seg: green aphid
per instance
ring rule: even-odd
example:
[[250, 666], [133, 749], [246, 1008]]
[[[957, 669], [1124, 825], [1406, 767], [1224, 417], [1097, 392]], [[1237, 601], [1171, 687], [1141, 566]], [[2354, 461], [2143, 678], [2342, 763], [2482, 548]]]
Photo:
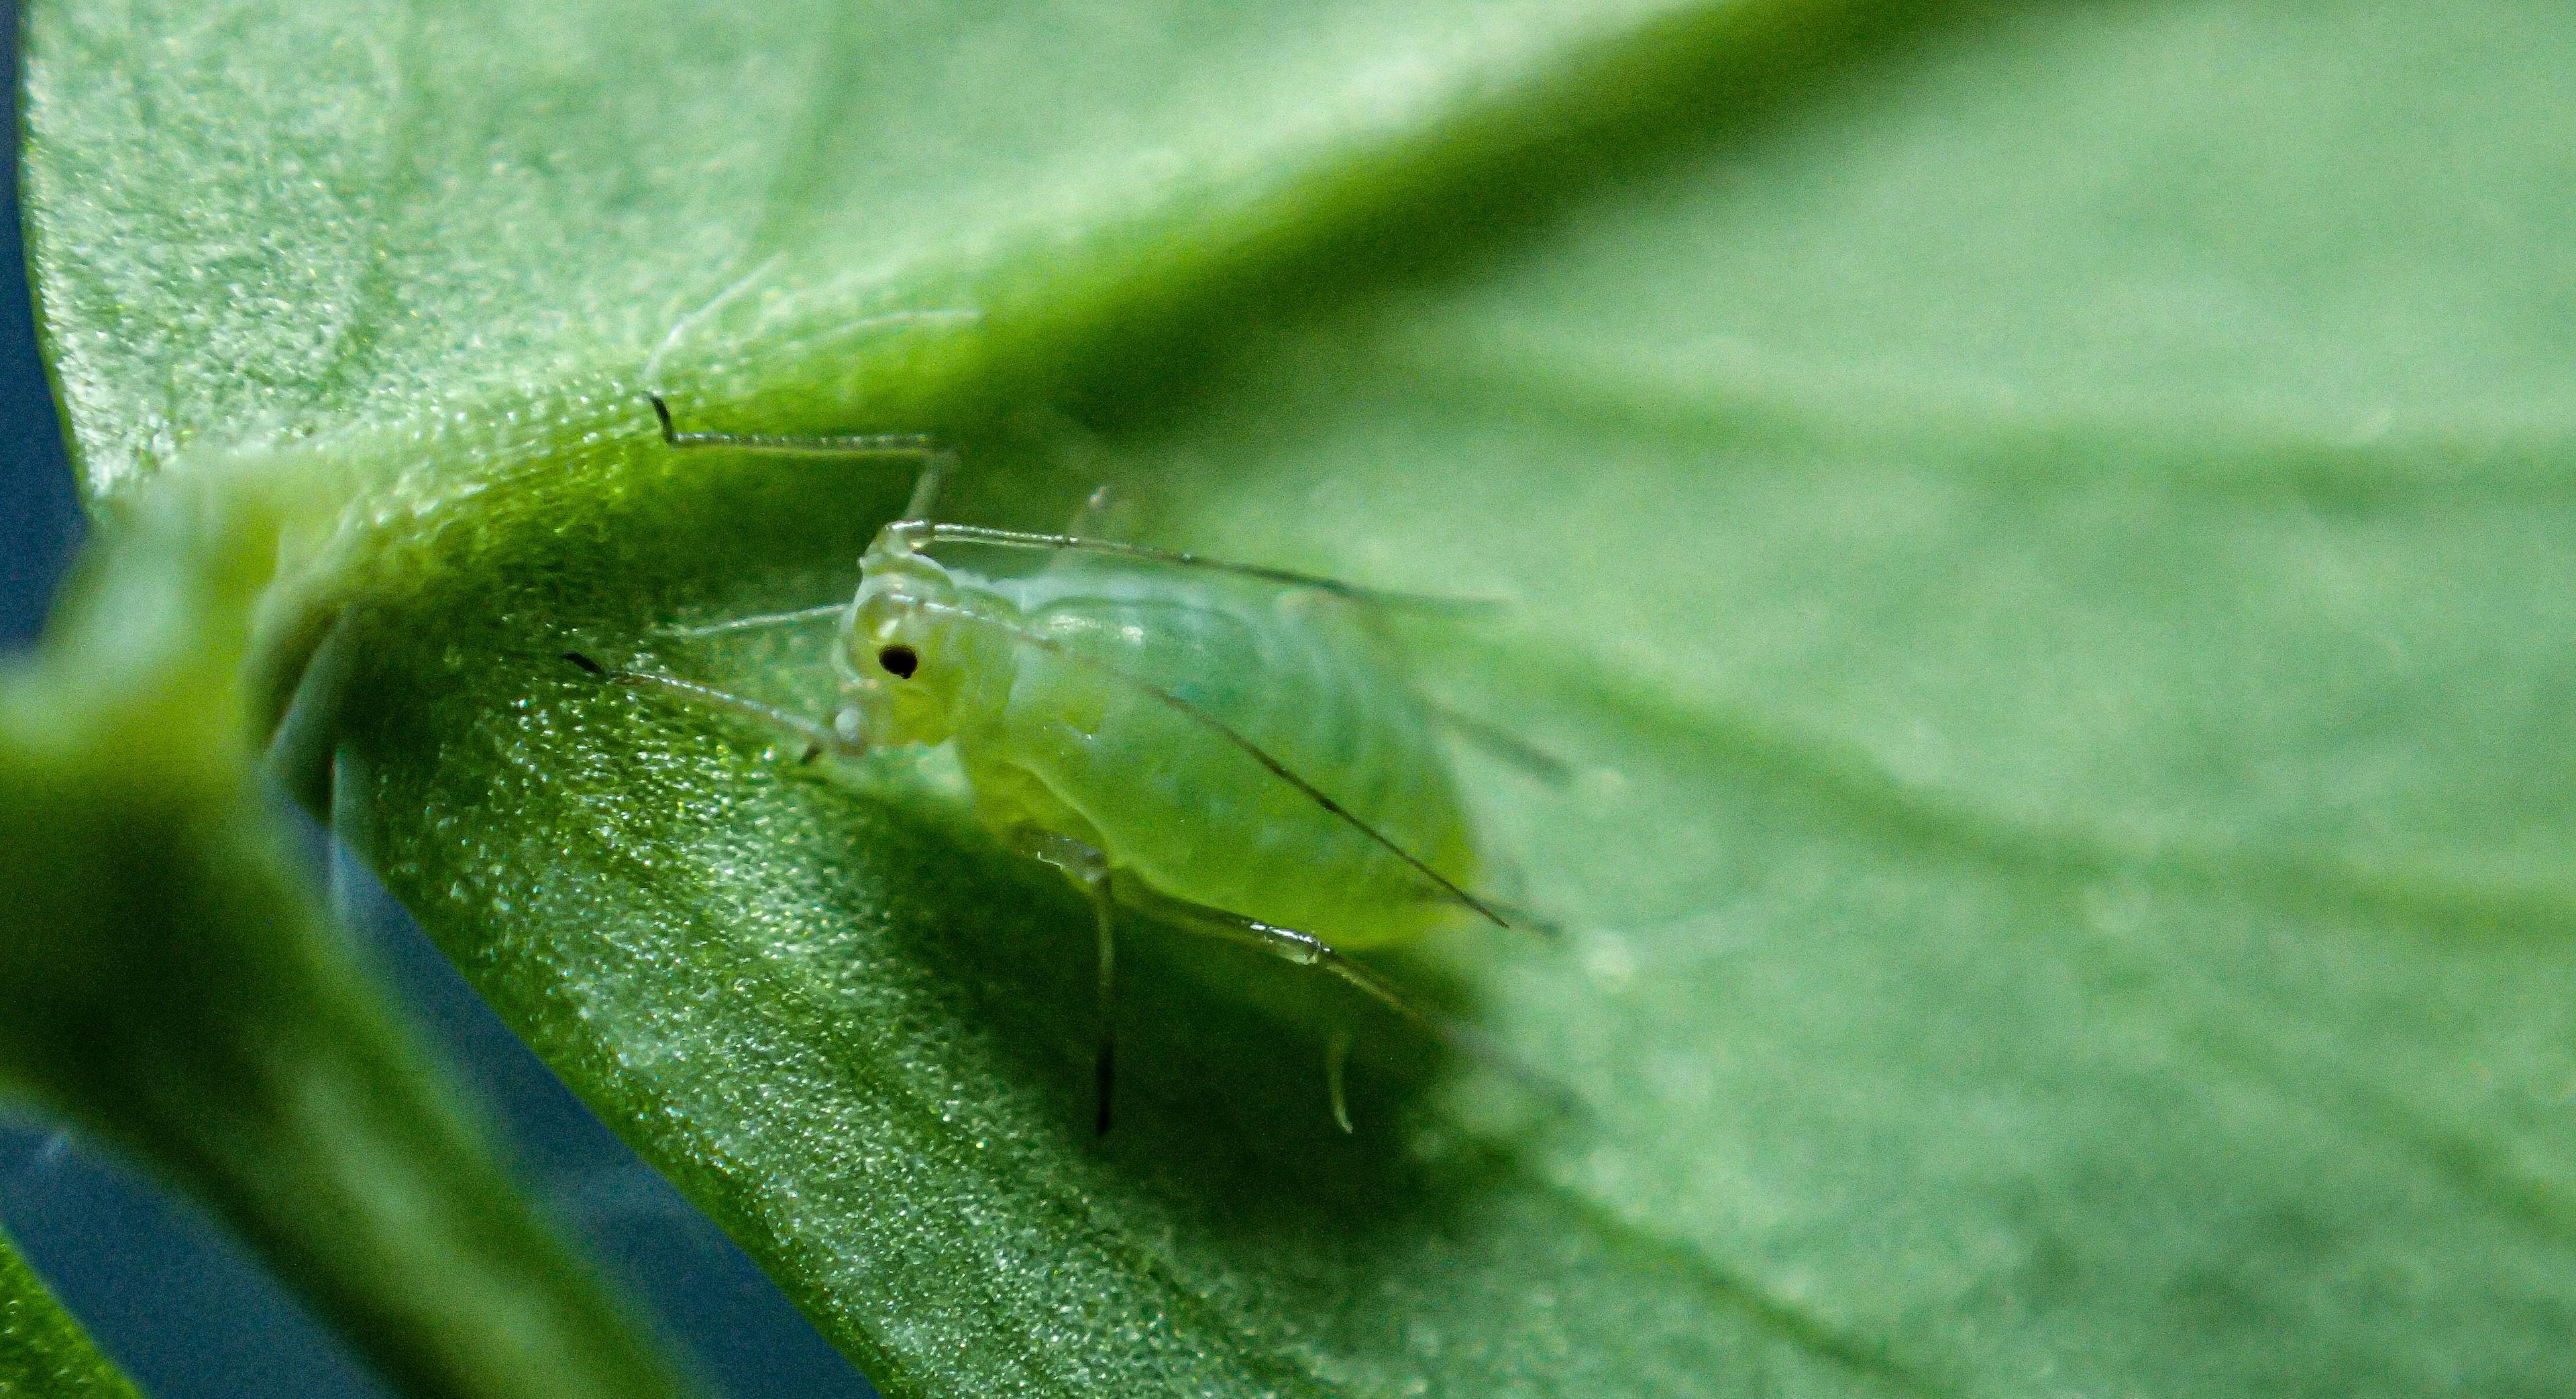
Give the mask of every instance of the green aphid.
[[[735, 620], [706, 631], [764, 627], [837, 615], [838, 709], [823, 721], [664, 673], [607, 669], [576, 653], [567, 657], [601, 677], [749, 717], [802, 740], [805, 760], [898, 746], [953, 744], [979, 816], [1008, 846], [1064, 871], [1096, 909], [1102, 1028], [1097, 1061], [1099, 1130], [1109, 1127], [1113, 1055], [1108, 1026], [1120, 908], [1258, 948], [1339, 978], [1452, 1043], [1526, 1078], [1529, 1074], [1467, 1030], [1431, 1017], [1342, 951], [1404, 943], [1467, 922], [1512, 926], [1491, 900], [1478, 896], [1478, 843], [1449, 764], [1444, 730], [1460, 723], [1419, 696], [1364, 609], [1429, 602], [1287, 570], [1228, 563], [1086, 535], [1008, 531], [930, 519], [952, 457], [915, 436], [808, 437], [678, 432], [660, 398], [651, 399], [671, 447], [918, 457], [926, 464], [904, 516], [881, 529], [861, 559], [861, 584], [849, 603]], [[931, 556], [948, 545], [1053, 552], [1054, 564], [1026, 577], [985, 577]], [[1338, 1035], [1327, 1062], [1333, 1114], [1347, 1131]]]

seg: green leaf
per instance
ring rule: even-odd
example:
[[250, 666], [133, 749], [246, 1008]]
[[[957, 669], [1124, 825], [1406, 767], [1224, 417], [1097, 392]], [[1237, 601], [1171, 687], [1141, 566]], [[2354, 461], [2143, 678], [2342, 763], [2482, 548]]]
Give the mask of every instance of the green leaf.
[[27, 1399], [134, 1399], [135, 1389], [64, 1310], [6, 1237], [0, 1235], [0, 1393]]
[[39, 647], [0, 666], [0, 949], [0, 1088], [114, 1146], [211, 1207], [406, 1392], [455, 1399], [676, 1394], [675, 1376], [537, 1220], [326, 921], [273, 797], [255, 783], [242, 671], [255, 622], [253, 597], [281, 553], [279, 485], [209, 469], [127, 497], [102, 525]]
[[[289, 675], [316, 637], [335, 687], [309, 720], [336, 760], [333, 814], [500, 1009], [581, 1092], [748, 1246], [891, 1393], [2555, 1393], [2569, 1388], [2576, 1194], [2570, 1027], [2570, 484], [2576, 19], [2542, 3], [1851, 8], [1418, 4], [727, 12], [721, 19], [564, 4], [413, 14], [404, 28], [242, 7], [170, 19], [46, 10], [32, 31], [30, 193], [40, 290], [85, 472], [106, 499], [227, 445], [348, 491], [350, 512], [291, 554], [273, 665]], [[657, 625], [830, 599], [906, 483], [872, 468], [668, 452], [636, 397], [649, 382], [701, 427], [941, 431], [966, 450], [954, 518], [1051, 527], [1100, 479], [1128, 492], [1152, 541], [1514, 603], [1500, 620], [1408, 626], [1429, 690], [1572, 763], [1562, 790], [1465, 753], [1471, 795], [1562, 942], [1462, 939], [1399, 971], [1581, 1095], [1589, 1112], [1560, 1122], [1389, 1024], [1367, 1020], [1348, 1138], [1324, 1109], [1321, 1017], [1292, 974], [1143, 930], [1124, 994], [1119, 1128], [1089, 1136], [1088, 918], [1072, 893], [973, 832], [936, 763], [799, 770], [745, 729], [591, 682], [558, 659], [570, 647], [797, 694], [817, 678], [818, 641], [682, 646]]]

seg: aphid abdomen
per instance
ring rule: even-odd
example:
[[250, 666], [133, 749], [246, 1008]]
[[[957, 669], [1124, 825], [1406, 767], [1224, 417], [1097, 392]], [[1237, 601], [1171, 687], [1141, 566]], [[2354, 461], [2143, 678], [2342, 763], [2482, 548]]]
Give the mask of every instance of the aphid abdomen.
[[1077, 655], [1022, 654], [1006, 709], [982, 735], [960, 730], [960, 755], [980, 789], [1035, 782], [1078, 819], [1113, 863], [1172, 897], [1315, 933], [1343, 947], [1390, 942], [1457, 920], [1466, 912], [1415, 869], [1206, 726], [1102, 669], [1103, 665], [1161, 688], [1240, 734], [1452, 881], [1471, 886], [1476, 871], [1472, 836], [1438, 738], [1404, 676], [1343, 613], [1340, 600], [1106, 570], [1050, 572], [1020, 585], [1023, 620]]

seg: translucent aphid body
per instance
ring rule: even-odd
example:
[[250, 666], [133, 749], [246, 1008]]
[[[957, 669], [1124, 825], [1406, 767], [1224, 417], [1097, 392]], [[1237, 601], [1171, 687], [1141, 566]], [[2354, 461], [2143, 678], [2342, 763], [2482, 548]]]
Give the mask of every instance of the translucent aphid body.
[[[863, 562], [863, 582], [841, 640], [844, 695], [869, 743], [954, 743], [983, 821], [1025, 849], [1033, 832], [1060, 836], [1099, 852], [1113, 872], [1165, 897], [1307, 932], [1346, 949], [1387, 944], [1475, 914], [1396, 852], [1408, 853], [1458, 887], [1474, 883], [1475, 850], [1441, 737], [1398, 666], [1344, 598], [1169, 569], [1060, 564], [1025, 578], [984, 580], [913, 551], [900, 528], [881, 534]], [[1336, 801], [1347, 820], [1222, 736], [1218, 723]]]
[[[1441, 714], [1419, 696], [1368, 610], [1397, 599], [1324, 578], [1118, 543], [1080, 533], [1034, 534], [931, 520], [947, 457], [921, 438], [798, 438], [677, 432], [658, 398], [664, 440], [679, 448], [919, 455], [928, 463], [905, 517], [882, 528], [861, 559], [861, 584], [849, 603], [719, 624], [720, 631], [834, 615], [840, 703], [828, 720], [791, 713], [676, 676], [579, 664], [603, 677], [748, 716], [804, 739], [804, 757], [952, 743], [981, 819], [1008, 846], [1059, 868], [1089, 896], [1096, 910], [1103, 1034], [1098, 1058], [1101, 1130], [1109, 1123], [1111, 1045], [1107, 1029], [1118, 910], [1135, 909], [1332, 974], [1450, 1041], [1495, 1059], [1468, 1031], [1429, 1018], [1341, 950], [1394, 944], [1469, 922], [1505, 923], [1473, 890], [1480, 871], [1474, 832], [1450, 768]], [[1025, 576], [983, 576], [931, 553], [950, 549], [1047, 550], [1053, 561]], [[1334, 1114], [1344, 1124], [1338, 1042], [1329, 1062]]]

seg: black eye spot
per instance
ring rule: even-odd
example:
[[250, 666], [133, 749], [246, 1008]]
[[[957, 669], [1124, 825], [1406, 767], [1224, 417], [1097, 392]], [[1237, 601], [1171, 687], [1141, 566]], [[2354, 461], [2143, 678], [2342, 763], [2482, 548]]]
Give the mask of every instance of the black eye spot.
[[910, 679], [919, 668], [919, 656], [911, 646], [897, 644], [884, 647], [877, 653], [877, 661], [883, 669], [898, 678]]

